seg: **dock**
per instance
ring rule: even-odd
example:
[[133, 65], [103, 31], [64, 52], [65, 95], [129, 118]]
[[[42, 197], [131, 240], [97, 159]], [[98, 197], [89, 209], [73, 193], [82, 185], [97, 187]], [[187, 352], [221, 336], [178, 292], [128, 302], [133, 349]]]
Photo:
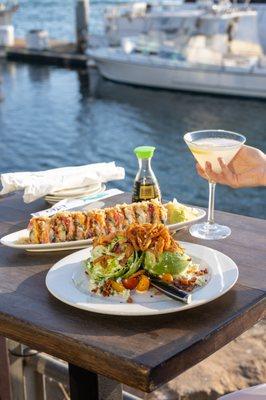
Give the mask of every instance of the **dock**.
[[93, 60], [88, 60], [88, 56], [85, 54], [89, 44], [89, 38], [88, 34], [89, 28], [88, 16], [89, 12], [89, 4], [88, 0], [75, 0], [75, 21], [76, 43], [73, 43], [50, 39], [49, 42], [49, 48], [43, 50], [33, 49], [27, 47], [25, 39], [16, 39], [13, 46], [0, 48], [0, 57], [5, 57], [9, 60], [15, 61], [39, 63], [59, 66], [63, 67], [82, 68], [89, 66], [93, 67], [95, 64]]
[[76, 49], [77, 48], [75, 43], [66, 42], [55, 40], [50, 40], [50, 45], [49, 49], [44, 50], [40, 50], [28, 49], [26, 46], [25, 40], [21, 39], [16, 39], [14, 46], [5, 48], [5, 55], [8, 60], [17, 61], [47, 64], [51, 65], [55, 65], [63, 67], [80, 68], [86, 68], [88, 65], [94, 68], [95, 64], [92, 60], [88, 61], [88, 56], [85, 54], [78, 53]]

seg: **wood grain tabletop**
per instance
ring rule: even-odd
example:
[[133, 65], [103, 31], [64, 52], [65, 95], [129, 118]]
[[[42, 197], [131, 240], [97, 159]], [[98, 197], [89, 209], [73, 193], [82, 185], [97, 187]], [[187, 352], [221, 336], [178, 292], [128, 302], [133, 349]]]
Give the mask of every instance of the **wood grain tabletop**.
[[[150, 392], [210, 355], [248, 329], [264, 316], [265, 304], [265, 284], [266, 280], [265, 261], [265, 240], [266, 222], [262, 220], [217, 211], [217, 222], [229, 225], [233, 232], [229, 238], [219, 241], [204, 241], [190, 237], [186, 228], [176, 234], [177, 239], [206, 245], [225, 253], [237, 263], [240, 273], [238, 282], [233, 289], [219, 299], [200, 307], [182, 312], [159, 316], [141, 317], [120, 317], [95, 314], [70, 307], [51, 296], [45, 286], [45, 279], [48, 269], [56, 262], [71, 252], [31, 253], [0, 246], [0, 335], [11, 338], [38, 350], [43, 351], [73, 364], [116, 380], [146, 392]], [[30, 213], [47, 207], [43, 200], [25, 206], [19, 193], [0, 198], [0, 236], [25, 228], [30, 217]], [[107, 205], [131, 201], [127, 193], [105, 200]]]

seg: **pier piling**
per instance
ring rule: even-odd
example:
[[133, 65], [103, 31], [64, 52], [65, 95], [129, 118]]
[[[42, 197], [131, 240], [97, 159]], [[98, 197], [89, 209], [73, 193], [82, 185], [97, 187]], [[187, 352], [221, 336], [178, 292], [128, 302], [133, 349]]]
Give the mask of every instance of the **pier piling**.
[[76, 30], [77, 48], [77, 52], [83, 54], [84, 54], [86, 49], [88, 45], [88, 9], [89, 5], [88, 4], [88, 0], [76, 0]]

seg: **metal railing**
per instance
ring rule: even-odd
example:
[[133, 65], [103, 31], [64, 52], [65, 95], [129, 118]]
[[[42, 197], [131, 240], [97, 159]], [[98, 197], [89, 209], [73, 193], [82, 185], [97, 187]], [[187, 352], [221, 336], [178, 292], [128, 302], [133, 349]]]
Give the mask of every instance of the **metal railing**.
[[[68, 389], [69, 383], [68, 368], [68, 364], [47, 354], [36, 351], [31, 349], [26, 346], [12, 340], [7, 339], [7, 344], [9, 364], [10, 382], [11, 386], [12, 400], [51, 400], [47, 397], [47, 386], [50, 380], [56, 382], [65, 400], [71, 400]], [[121, 386], [116, 382], [102, 376], [99, 376], [98, 380], [100, 396], [101, 400], [141, 400], [140, 398], [121, 390]], [[2, 372], [0, 370], [0, 380]], [[56, 400], [53, 396], [52, 400]]]

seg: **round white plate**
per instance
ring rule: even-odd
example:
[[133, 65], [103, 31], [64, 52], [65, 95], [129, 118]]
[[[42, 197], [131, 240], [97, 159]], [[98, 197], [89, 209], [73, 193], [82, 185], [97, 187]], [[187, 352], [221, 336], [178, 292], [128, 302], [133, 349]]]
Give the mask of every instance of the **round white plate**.
[[150, 291], [145, 294], [132, 294], [133, 303], [128, 304], [122, 296], [115, 296], [106, 298], [91, 294], [86, 290], [88, 278], [83, 271], [84, 265], [84, 261], [90, 257], [91, 247], [74, 253], [64, 258], [55, 264], [48, 272], [46, 279], [46, 285], [51, 294], [63, 302], [74, 307], [93, 312], [104, 314], [136, 316], [163, 314], [181, 311], [199, 306], [209, 302], [219, 297], [228, 291], [236, 282], [238, 278], [238, 269], [235, 263], [227, 256], [222, 253], [204, 246], [184, 242], [180, 242], [185, 248], [186, 253], [190, 255], [193, 259], [203, 267], [207, 267], [209, 271], [209, 279], [207, 285], [192, 293], [192, 303], [186, 304], [170, 299], [164, 295], [155, 295], [153, 291]]
[[[83, 248], [91, 244], [93, 239], [80, 240], [76, 241], [69, 241], [57, 243], [35, 244], [23, 243], [25, 244], [20, 244], [17, 242], [24, 238], [28, 238], [28, 233], [27, 228], [2, 237], [0, 241], [3, 245], [8, 246], [13, 248], [22, 249], [33, 252], [34, 251], [42, 252], [75, 249]], [[195, 208], [198, 212], [198, 216], [193, 220], [175, 224], [167, 225], [170, 231], [176, 231], [192, 224], [201, 219], [206, 215], [205, 211], [199, 208]], [[100, 208], [100, 204], [95, 203], [95, 207]], [[89, 206], [83, 208], [91, 209]]]
[[82, 193], [70, 195], [47, 195], [46, 194], [45, 199], [52, 200], [56, 200], [58, 201], [67, 198], [78, 198], [83, 197], [89, 195], [93, 195], [102, 191], [102, 186], [101, 186], [98, 188], [90, 191], [90, 190], [82, 192]]
[[79, 195], [76, 194], [76, 195], [59, 196], [55, 195], [47, 195], [43, 198], [50, 204], [54, 204], [53, 205], [60, 201], [66, 199], [64, 198], [69, 198], [73, 199], [76, 198], [80, 198], [82, 197], [96, 194], [101, 193], [106, 190], [106, 185], [103, 184], [99, 186], [99, 187], [92, 190], [89, 190]]
[[91, 185], [75, 188], [69, 189], [65, 189], [59, 190], [49, 194], [50, 196], [63, 197], [73, 196], [94, 191], [100, 189], [102, 184], [100, 183], [96, 183]]

